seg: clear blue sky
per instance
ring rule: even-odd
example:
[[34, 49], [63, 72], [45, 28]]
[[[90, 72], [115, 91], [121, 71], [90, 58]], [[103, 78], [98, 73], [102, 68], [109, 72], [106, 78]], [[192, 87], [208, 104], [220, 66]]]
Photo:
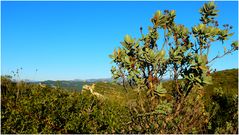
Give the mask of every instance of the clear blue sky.
[[[120, 41], [122, 41], [125, 34], [129, 34], [136, 38], [139, 37], [139, 27], [142, 26], [146, 32], [147, 27], [151, 24], [150, 19], [156, 10], [175, 9], [177, 14], [176, 21], [178, 23], [184, 24], [189, 27], [199, 23], [199, 19], [200, 15], [198, 11], [204, 2], [176, 2], [2, 2], [1, 23], [2, 32], [1, 35], [1, 74], [10, 74], [18, 68], [22, 67], [23, 69], [19, 76], [23, 79], [44, 80], [65, 80], [78, 79], [101, 78], [106, 78], [111, 77], [110, 69], [112, 65], [110, 63], [111, 59], [107, 56], [112, 53], [115, 48], [120, 46]], [[216, 2], [218, 9], [220, 10], [218, 19], [219, 25], [227, 23], [233, 25], [235, 34], [231, 39], [238, 40], [238, 5], [235, 0], [234, 2]], [[237, 52], [213, 63], [213, 67], [219, 70], [239, 67]], [[212, 48], [213, 54], [218, 52], [219, 48]], [[219, 44], [220, 50], [223, 45]], [[38, 68], [38, 72], [34, 71]]]

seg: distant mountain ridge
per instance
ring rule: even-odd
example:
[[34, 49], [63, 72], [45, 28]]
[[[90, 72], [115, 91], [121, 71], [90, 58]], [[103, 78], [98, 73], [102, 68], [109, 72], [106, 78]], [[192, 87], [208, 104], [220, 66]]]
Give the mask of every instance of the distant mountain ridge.
[[95, 83], [99, 82], [103, 82], [107, 83], [108, 82], [112, 82], [112, 79], [110, 78], [102, 78], [98, 79], [88, 79], [84, 80], [80, 79], [68, 80], [54, 80], [38, 81], [26, 81], [30, 83], [36, 83], [34, 84], [39, 83], [44, 84], [51, 87], [59, 87], [64, 88], [70, 91], [81, 91], [83, 86], [83, 85]]
[[86, 82], [112, 82], [114, 80], [111, 78], [100, 78], [98, 79], [89, 79], [83, 80]]
[[[77, 82], [110, 82], [114, 80], [111, 78], [99, 78], [97, 79], [80, 79], [66, 80], [51, 80], [37, 81], [31, 81], [34, 82], [38, 82], [53, 81], [62, 81]], [[27, 80], [30, 81], [32, 80]]]

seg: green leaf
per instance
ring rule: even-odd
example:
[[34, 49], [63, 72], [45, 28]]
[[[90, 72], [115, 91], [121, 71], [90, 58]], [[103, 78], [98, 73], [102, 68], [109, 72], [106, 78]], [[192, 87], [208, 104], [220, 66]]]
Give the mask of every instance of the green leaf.
[[161, 11], [159, 10], [157, 10], [155, 14], [155, 17], [159, 18], [161, 15]]
[[231, 45], [235, 50], [238, 50], [238, 41], [234, 41]]
[[132, 39], [130, 35], [129, 37], [128, 33], [124, 38], [124, 40], [126, 43], [131, 44], [132, 43]]
[[165, 115], [167, 115], [167, 114], [172, 112], [172, 103], [167, 102], [167, 100], [163, 100], [165, 101], [160, 101], [160, 102], [155, 111], [161, 113]]
[[158, 94], [163, 94], [167, 93], [167, 90], [164, 88], [163, 87], [161, 82], [157, 87], [156, 92], [157, 90]]
[[166, 51], [163, 49], [161, 51], [160, 49], [159, 55], [161, 58], [165, 56]]
[[108, 56], [112, 59], [114, 59], [114, 55], [113, 56], [112, 54]]
[[195, 77], [195, 80], [199, 82], [200, 83], [203, 81], [197, 77]]
[[189, 75], [190, 80], [193, 80], [194, 79], [194, 75], [195, 74], [191, 73]]
[[127, 55], [125, 58], [125, 62], [128, 63], [130, 63], [129, 57]]
[[203, 78], [203, 82], [206, 84], [212, 84], [212, 76], [204, 76]]
[[229, 35], [228, 33], [228, 37], [230, 37], [234, 35], [234, 33], [230, 33]]

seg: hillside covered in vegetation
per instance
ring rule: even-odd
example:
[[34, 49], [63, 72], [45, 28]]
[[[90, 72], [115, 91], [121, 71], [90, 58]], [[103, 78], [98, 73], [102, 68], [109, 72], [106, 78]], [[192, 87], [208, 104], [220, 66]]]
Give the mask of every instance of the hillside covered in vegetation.
[[[209, 85], [205, 87], [206, 90], [204, 102], [206, 110], [210, 117], [204, 124], [202, 129], [198, 130], [195, 128], [180, 127], [181, 129], [175, 130], [174, 126], [177, 122], [176, 120], [172, 123], [159, 119], [165, 115], [162, 113], [153, 118], [151, 114], [144, 117], [135, 108], [140, 107], [137, 101], [140, 93], [137, 90], [127, 87], [127, 92], [124, 87], [118, 84], [112, 83], [104, 83], [102, 82], [96, 83], [95, 91], [105, 96], [105, 99], [100, 99], [88, 92], [72, 92], [59, 88], [45, 87], [35, 84], [27, 84], [23, 82], [15, 83], [5, 77], [1, 77], [1, 133], [29, 133], [33, 134], [40, 133], [179, 133], [179, 131], [185, 133], [238, 133], [238, 99], [238, 69], [233, 69], [231, 70], [220, 71], [212, 74], [213, 78], [213, 85]], [[179, 114], [181, 115], [177, 118], [190, 119], [190, 116]], [[194, 114], [196, 110], [189, 110]], [[195, 122], [202, 122], [200, 121], [195, 119]]]

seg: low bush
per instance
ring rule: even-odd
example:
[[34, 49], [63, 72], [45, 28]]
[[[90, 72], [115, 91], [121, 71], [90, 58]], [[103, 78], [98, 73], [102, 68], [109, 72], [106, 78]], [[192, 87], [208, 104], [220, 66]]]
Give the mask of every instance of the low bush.
[[103, 101], [98, 99], [89, 93], [69, 92], [59, 89], [55, 89], [48, 87], [44, 88], [38, 85], [27, 84], [23, 82], [14, 83], [6, 78], [2, 78], [1, 89], [2, 87], [1, 94], [2, 105], [1, 112], [1, 120], [2, 124], [1, 128], [1, 132], [9, 134], [16, 133], [30, 134], [43, 133], [53, 133], [51, 134], [60, 133], [120, 133], [120, 128], [124, 127], [121, 123], [127, 120], [127, 112], [125, 108], [114, 103], [109, 101]]

